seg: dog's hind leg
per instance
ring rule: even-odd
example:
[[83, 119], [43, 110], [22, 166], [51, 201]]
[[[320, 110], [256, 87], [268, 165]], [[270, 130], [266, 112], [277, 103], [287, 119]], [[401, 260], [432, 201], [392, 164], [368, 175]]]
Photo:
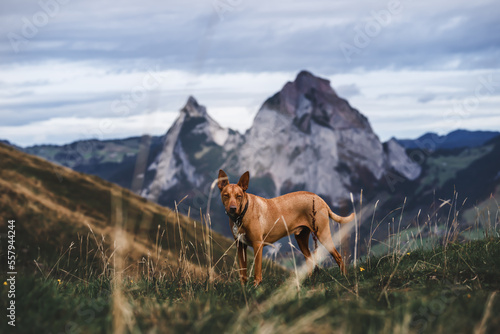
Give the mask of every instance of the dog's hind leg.
[[319, 229], [318, 228], [317, 236], [322, 245], [323, 245], [332, 256], [338, 265], [342, 273], [346, 276], [346, 269], [341, 256], [335, 247], [331, 235], [329, 223], [324, 224], [318, 225]]
[[306, 260], [306, 262], [308, 266], [308, 271], [310, 275], [313, 273], [313, 269], [315, 268], [315, 263], [311, 255], [311, 253], [308, 246], [309, 242], [310, 229], [304, 227], [300, 233], [295, 235], [296, 240], [298, 245]]

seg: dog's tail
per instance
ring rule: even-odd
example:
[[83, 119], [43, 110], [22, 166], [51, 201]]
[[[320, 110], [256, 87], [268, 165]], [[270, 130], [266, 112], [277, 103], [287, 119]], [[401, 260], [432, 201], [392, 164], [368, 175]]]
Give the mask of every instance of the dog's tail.
[[355, 217], [355, 213], [354, 212], [349, 215], [350, 216], [344, 217], [340, 216], [336, 214], [330, 209], [329, 212], [329, 217], [335, 221], [341, 224], [348, 223], [352, 221]]

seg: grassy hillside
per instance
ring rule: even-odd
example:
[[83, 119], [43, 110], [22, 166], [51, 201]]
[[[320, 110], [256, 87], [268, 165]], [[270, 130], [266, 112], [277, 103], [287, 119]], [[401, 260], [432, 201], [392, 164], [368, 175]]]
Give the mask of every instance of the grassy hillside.
[[[455, 243], [425, 251], [397, 252], [378, 258], [372, 258], [349, 269], [348, 278], [341, 276], [337, 268], [322, 270], [313, 277], [302, 275], [299, 267], [297, 276], [284, 273], [268, 266], [264, 270], [264, 283], [259, 287], [241, 286], [236, 278], [210, 283], [200, 279], [170, 278], [149, 281], [146, 276], [138, 279], [124, 277], [119, 281], [94, 279], [83, 281], [68, 278], [63, 280], [35, 278], [31, 276], [21, 277], [18, 281], [18, 288], [28, 291], [26, 298], [19, 299], [19, 308], [30, 312], [18, 312], [18, 330], [30, 332], [61, 332], [65, 331], [88, 333], [124, 332], [135, 333], [147, 332], [176, 333], [470, 333], [498, 333], [500, 329], [500, 297], [497, 293], [500, 289], [500, 241], [499, 237], [462, 244]], [[7, 288], [2, 286], [0, 293], [5, 294]], [[6, 307], [6, 302], [2, 298], [1, 307]]]
[[[362, 206], [356, 203], [356, 207], [360, 221], [360, 252], [366, 255], [368, 241], [372, 240], [378, 249], [386, 249], [391, 235], [401, 229], [423, 238], [441, 239], [447, 236], [451, 228], [460, 231], [468, 230], [476, 232], [493, 225], [499, 220], [500, 207], [498, 203], [500, 188], [500, 137], [498, 137], [479, 147], [450, 150], [440, 150], [431, 152], [415, 149], [408, 150], [409, 156], [421, 157], [422, 175], [416, 180], [395, 182], [392, 191], [381, 189], [365, 192]], [[477, 233], [473, 235], [461, 234], [459, 238], [477, 237]], [[481, 231], [479, 236], [485, 236]]]
[[42, 157], [50, 161], [72, 168], [85, 164], [108, 163], [119, 163], [128, 157], [136, 156], [144, 147], [144, 145], [156, 145], [161, 144], [159, 137], [143, 136], [145, 137], [135, 137], [113, 140], [83, 140], [64, 145], [36, 145], [22, 149], [27, 153]]
[[[411, 228], [391, 231], [386, 251], [371, 251], [380, 255], [349, 266], [347, 277], [342, 276], [336, 266], [324, 268], [311, 277], [294, 261], [301, 256], [295, 248], [290, 272], [270, 262], [264, 262], [264, 283], [257, 288], [239, 283], [232, 241], [218, 235], [200, 224], [96, 177], [82, 174], [0, 144], [0, 230], [5, 232], [8, 219], [16, 219], [16, 328], [17, 332], [130, 333], [150, 332], [199, 333], [225, 332], [232, 333], [453, 333], [460, 332], [497, 333], [500, 329], [500, 295], [500, 251], [499, 216], [490, 217], [490, 225], [477, 224], [473, 232], [486, 238], [481, 240], [459, 237], [471, 232], [454, 230], [451, 218], [447, 237], [443, 238], [435, 230], [425, 239]], [[8, 283], [0, 284], [0, 308], [6, 310]], [[2, 235], [0, 261], [6, 263], [6, 240]], [[11, 330], [6, 321], [1, 321], [0, 333]], [[498, 204], [491, 199], [492, 211], [498, 213]], [[396, 215], [403, 215], [403, 208], [394, 209]], [[253, 260], [249, 259], [250, 273], [253, 273]], [[491, 212], [479, 206], [477, 212]]]
[[428, 192], [434, 189], [442, 189], [446, 182], [455, 180], [458, 172], [465, 169], [478, 159], [482, 158], [493, 151], [493, 145], [487, 145], [474, 148], [468, 148], [455, 151], [442, 151], [435, 153], [427, 158], [423, 174], [420, 179], [419, 187], [416, 191], [416, 195], [421, 196], [423, 191], [427, 190]]
[[[112, 267], [114, 252], [119, 250], [124, 260], [125, 273], [149, 270], [150, 274], [161, 270], [176, 271], [182, 263], [183, 268], [191, 272], [202, 272], [207, 265], [221, 259], [217, 265], [219, 271], [228, 270], [222, 266], [233, 259], [234, 249], [228, 251], [229, 257], [223, 255], [233, 241], [212, 232], [204, 225], [177, 214], [173, 211], [148, 201], [116, 185], [93, 176], [82, 174], [16, 150], [0, 143], [0, 229], [4, 234], [8, 220], [16, 219], [16, 235], [17, 263], [19, 271], [36, 272], [46, 276], [50, 272], [58, 277], [64, 272], [57, 272], [64, 254], [65, 270], [81, 279], [90, 272], [104, 274]], [[5, 242], [3, 238], [0, 261], [6, 261]]]
[[134, 174], [137, 162], [147, 162], [147, 166], [151, 163], [163, 146], [162, 137], [141, 136], [123, 139], [111, 140], [83, 140], [60, 146], [56, 145], [37, 145], [20, 149], [27, 153], [39, 156], [45, 159], [73, 169], [80, 172], [95, 175], [126, 188], [131, 189], [134, 179]]

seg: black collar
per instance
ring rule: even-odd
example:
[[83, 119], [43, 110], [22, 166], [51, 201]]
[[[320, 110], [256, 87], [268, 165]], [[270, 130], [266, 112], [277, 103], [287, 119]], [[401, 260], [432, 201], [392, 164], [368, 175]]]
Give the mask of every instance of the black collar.
[[237, 216], [229, 213], [226, 210], [225, 212], [232, 221], [236, 224], [238, 228], [241, 227], [242, 223], [242, 220], [248, 208], [248, 204], [249, 202], [247, 198], [247, 202], [241, 214]]

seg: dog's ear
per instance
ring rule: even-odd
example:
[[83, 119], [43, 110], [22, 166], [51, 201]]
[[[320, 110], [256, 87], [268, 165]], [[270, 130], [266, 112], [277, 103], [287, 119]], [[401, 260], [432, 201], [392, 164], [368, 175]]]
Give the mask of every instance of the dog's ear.
[[243, 190], [244, 191], [246, 191], [248, 189], [249, 179], [249, 171], [246, 171], [240, 178], [238, 184]]
[[219, 188], [221, 192], [222, 190], [225, 186], [229, 184], [229, 181], [227, 176], [225, 172], [221, 169], [220, 171], [219, 169], [218, 182], [218, 188]]

